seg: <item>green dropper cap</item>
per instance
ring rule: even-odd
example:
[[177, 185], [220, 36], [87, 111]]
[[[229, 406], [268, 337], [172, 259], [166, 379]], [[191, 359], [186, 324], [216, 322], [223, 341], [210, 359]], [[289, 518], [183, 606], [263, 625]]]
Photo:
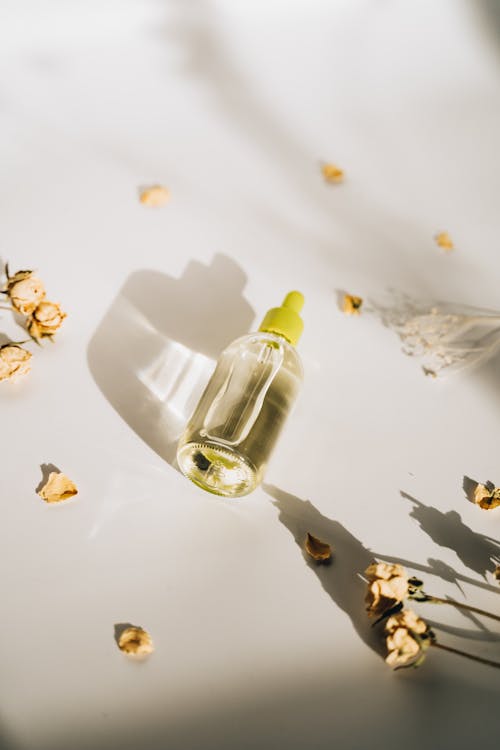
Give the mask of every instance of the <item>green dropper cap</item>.
[[286, 295], [281, 307], [273, 308], [268, 310], [258, 331], [274, 333], [281, 335], [287, 339], [291, 344], [296, 345], [302, 333], [304, 325], [302, 320], [299, 314], [302, 309], [304, 302], [304, 297], [299, 291], [292, 291]]

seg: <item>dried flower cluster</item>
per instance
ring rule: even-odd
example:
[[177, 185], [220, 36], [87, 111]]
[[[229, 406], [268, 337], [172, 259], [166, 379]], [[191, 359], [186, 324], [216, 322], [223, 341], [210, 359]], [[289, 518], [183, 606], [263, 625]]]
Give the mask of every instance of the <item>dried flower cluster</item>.
[[500, 489], [491, 484], [480, 484], [479, 482], [474, 491], [474, 502], [483, 509], [488, 510], [494, 509], [500, 506]]
[[[25, 318], [25, 327], [32, 339], [38, 343], [44, 338], [52, 339], [60, 327], [66, 315], [61, 309], [59, 304], [46, 299], [45, 286], [32, 270], [21, 270], [10, 276], [7, 263], [5, 267], [6, 281], [5, 287], [1, 291], [8, 299], [13, 310]], [[9, 380], [14, 381], [30, 372], [32, 354], [21, 346], [27, 342], [10, 342], [0, 347], [0, 380]]]
[[6, 293], [14, 310], [27, 318], [26, 327], [31, 337], [37, 341], [45, 337], [52, 338], [60, 327], [66, 315], [61, 309], [59, 304], [47, 300], [44, 284], [31, 270], [21, 270], [10, 276], [7, 264], [6, 269], [7, 283], [4, 293]]

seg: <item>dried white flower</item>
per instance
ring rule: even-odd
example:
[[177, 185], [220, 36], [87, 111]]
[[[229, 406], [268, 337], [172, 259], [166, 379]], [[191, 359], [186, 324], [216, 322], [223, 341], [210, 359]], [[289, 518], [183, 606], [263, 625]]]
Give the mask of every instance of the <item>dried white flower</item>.
[[45, 289], [42, 281], [35, 276], [33, 271], [18, 271], [14, 276], [8, 277], [6, 292], [14, 309], [24, 315], [30, 315], [40, 303], [45, 296]]
[[32, 354], [23, 348], [19, 344], [9, 343], [0, 347], [0, 381], [7, 380], [14, 381], [30, 372], [31, 368], [31, 361]]
[[45, 337], [53, 337], [61, 325], [66, 315], [61, 309], [59, 304], [45, 300], [44, 299], [36, 308], [33, 312], [27, 324], [28, 330], [33, 339], [38, 340]]

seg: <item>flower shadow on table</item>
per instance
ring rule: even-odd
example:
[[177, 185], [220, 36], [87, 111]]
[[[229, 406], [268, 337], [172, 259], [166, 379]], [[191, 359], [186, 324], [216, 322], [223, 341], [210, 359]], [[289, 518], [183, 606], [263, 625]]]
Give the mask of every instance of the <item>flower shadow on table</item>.
[[88, 346], [88, 364], [93, 377], [104, 396], [123, 419], [155, 452], [170, 464], [174, 465], [177, 440], [213, 370], [216, 358], [229, 342], [249, 329], [254, 318], [254, 311], [242, 294], [247, 277], [237, 263], [225, 255], [217, 254], [209, 266], [190, 260], [181, 278], [177, 279], [155, 270], [137, 270], [129, 276], [94, 334]]
[[410, 513], [410, 517], [414, 518], [419, 524], [420, 528], [438, 545], [452, 549], [466, 567], [480, 575], [486, 580], [486, 572], [493, 572], [497, 564], [500, 564], [500, 542], [484, 535], [473, 531], [465, 525], [457, 511], [450, 511], [446, 513], [427, 505], [402, 490], [400, 495], [405, 499], [410, 501], [414, 506]]

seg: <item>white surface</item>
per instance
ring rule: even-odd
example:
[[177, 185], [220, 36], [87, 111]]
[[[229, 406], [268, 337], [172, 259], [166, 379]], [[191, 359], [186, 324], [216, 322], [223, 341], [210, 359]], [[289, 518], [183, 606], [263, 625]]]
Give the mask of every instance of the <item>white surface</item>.
[[[24, 750], [306, 748], [422, 747], [498, 747], [500, 672], [435, 651], [420, 670], [393, 674], [364, 641], [363, 589], [356, 577], [374, 552], [427, 566], [430, 558], [454, 567], [464, 592], [438, 576], [422, 573], [429, 590], [498, 610], [498, 593], [479, 586], [489, 543], [479, 534], [499, 538], [500, 518], [467, 504], [461, 485], [463, 475], [500, 482], [496, 449], [499, 421], [498, 361], [443, 383], [423, 378], [417, 362], [402, 356], [397, 338], [370, 315], [347, 319], [336, 308], [336, 290], [344, 288], [368, 298], [389, 288], [494, 309], [498, 304], [498, 199], [500, 184], [500, 21], [494, 3], [449, 1], [241, 2], [87, 0], [83, 2], [3, 0], [0, 27], [0, 253], [14, 269], [34, 266], [69, 314], [55, 344], [35, 351], [32, 374], [23, 384], [1, 384], [2, 451], [0, 544], [2, 567], [2, 746]], [[303, 393], [273, 459], [266, 481], [281, 491], [261, 490], [234, 504], [206, 495], [181, 477], [169, 462], [183, 413], [224, 342], [245, 331], [294, 286], [304, 291], [306, 332], [300, 345], [307, 375]], [[460, 614], [427, 606], [421, 613], [466, 634], [442, 633], [442, 641], [500, 660], [500, 641]], [[79, 497], [61, 507], [47, 507], [35, 493], [41, 463], [53, 463], [79, 483]], [[121, 621], [142, 625], [152, 633], [157, 650], [146, 664], [130, 664], [115, 646], [112, 627]], [[335, 566], [317, 571], [307, 566], [293, 537], [309, 530], [337, 546]], [[173, 199], [164, 209], [148, 210], [137, 201], [138, 186], [158, 181], [170, 187]], [[333, 160], [347, 171], [343, 186], [325, 186], [318, 171], [320, 160]], [[431, 238], [441, 228], [450, 231], [458, 250], [445, 256]], [[421, 529], [402, 490], [428, 506]], [[18, 338], [10, 313], [2, 311], [1, 331]], [[180, 392], [172, 372], [183, 373]]]

